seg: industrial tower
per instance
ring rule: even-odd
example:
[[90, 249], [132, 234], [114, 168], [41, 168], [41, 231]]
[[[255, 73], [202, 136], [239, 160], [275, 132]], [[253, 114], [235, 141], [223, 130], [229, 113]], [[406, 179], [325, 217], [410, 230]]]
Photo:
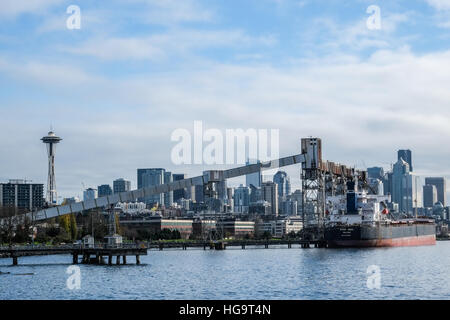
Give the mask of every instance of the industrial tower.
[[43, 137], [41, 140], [47, 145], [48, 157], [48, 173], [47, 192], [46, 201], [51, 205], [57, 204], [57, 193], [56, 189], [55, 168], [55, 154], [56, 144], [60, 142], [62, 139], [56, 136], [54, 132], [50, 131], [47, 136]]

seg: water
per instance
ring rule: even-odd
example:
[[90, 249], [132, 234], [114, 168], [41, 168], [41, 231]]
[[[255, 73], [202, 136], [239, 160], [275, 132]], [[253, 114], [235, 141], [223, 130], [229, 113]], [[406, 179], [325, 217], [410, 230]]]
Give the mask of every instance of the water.
[[[69, 290], [66, 285], [67, 278], [66, 269], [71, 265], [72, 257], [67, 255], [19, 258], [19, 266], [11, 267], [12, 259], [0, 259], [0, 271], [12, 273], [0, 276], [0, 299], [190, 299], [374, 299], [450, 299], [450, 242], [438, 242], [436, 246], [358, 249], [306, 249], [294, 248], [246, 249], [230, 248], [224, 251], [190, 249], [186, 251], [179, 250], [149, 251], [147, 256], [141, 256], [141, 265], [134, 265], [135, 257], [128, 257], [129, 266], [107, 266], [81, 265], [81, 290]], [[379, 265], [381, 273], [381, 289], [368, 289], [367, 284], [367, 268], [372, 265]], [[17, 275], [25, 273], [34, 273], [34, 275]]]

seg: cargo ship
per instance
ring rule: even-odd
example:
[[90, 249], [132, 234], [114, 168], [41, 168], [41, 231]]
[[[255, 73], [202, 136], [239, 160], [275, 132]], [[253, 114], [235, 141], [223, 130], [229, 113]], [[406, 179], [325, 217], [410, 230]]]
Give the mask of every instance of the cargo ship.
[[390, 201], [390, 196], [385, 196], [368, 194], [366, 190], [360, 191], [355, 190], [355, 184], [351, 182], [346, 195], [327, 197], [326, 210], [326, 216], [324, 228], [324, 235], [329, 247], [384, 247], [407, 246], [435, 245], [436, 241], [436, 227], [433, 219], [421, 218], [397, 219], [390, 213], [386, 203]]

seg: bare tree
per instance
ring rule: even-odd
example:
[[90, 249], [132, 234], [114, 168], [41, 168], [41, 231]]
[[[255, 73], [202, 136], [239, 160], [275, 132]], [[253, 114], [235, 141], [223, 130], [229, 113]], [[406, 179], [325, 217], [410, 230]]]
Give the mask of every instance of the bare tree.
[[15, 206], [4, 206], [0, 208], [0, 234], [3, 241], [7, 240], [8, 244], [11, 246], [13, 243], [14, 238], [19, 230], [24, 230], [27, 234], [29, 231], [27, 227], [28, 223], [27, 224], [26, 218], [24, 214], [25, 210], [18, 208]]

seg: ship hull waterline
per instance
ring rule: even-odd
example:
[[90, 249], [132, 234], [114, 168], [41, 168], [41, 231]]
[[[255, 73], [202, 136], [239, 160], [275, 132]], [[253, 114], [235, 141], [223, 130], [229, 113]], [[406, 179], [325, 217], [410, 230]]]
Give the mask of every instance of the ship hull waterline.
[[329, 247], [390, 247], [413, 246], [436, 245], [435, 223], [414, 223], [412, 224], [401, 224], [379, 225], [378, 226], [344, 225], [325, 228], [325, 239]]
[[436, 245], [436, 239], [435, 235], [427, 235], [425, 236], [419, 236], [399, 238], [383, 239], [359, 240], [328, 240], [327, 243], [329, 248], [334, 248], [351, 247], [355, 248], [372, 247], [396, 247], [413, 246], [417, 246]]

